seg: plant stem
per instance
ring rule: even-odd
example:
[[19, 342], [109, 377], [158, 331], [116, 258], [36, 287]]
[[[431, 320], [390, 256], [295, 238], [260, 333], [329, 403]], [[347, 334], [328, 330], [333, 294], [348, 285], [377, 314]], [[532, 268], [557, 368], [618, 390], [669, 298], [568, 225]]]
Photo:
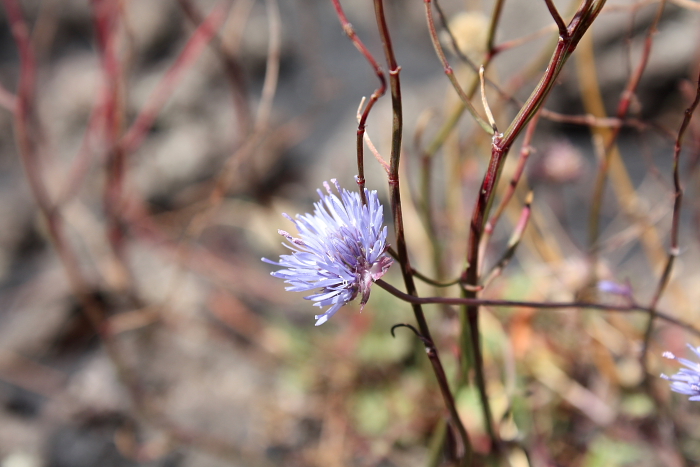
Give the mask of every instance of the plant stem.
[[680, 214], [683, 195], [683, 191], [680, 183], [679, 166], [683, 137], [690, 123], [694, 112], [700, 103], [700, 74], [697, 83], [695, 99], [685, 111], [683, 121], [679, 129], [674, 148], [673, 165], [674, 201], [672, 222], [670, 236], [670, 247], [667, 260], [657, 286], [655, 293], [649, 306], [649, 318], [645, 332], [640, 361], [646, 377], [648, 368], [647, 356], [655, 318], [658, 316], [657, 305], [670, 279], [675, 260], [679, 253], [679, 242]]
[[[600, 214], [603, 202], [603, 198], [607, 176], [613, 154], [615, 142], [622, 127], [613, 127], [608, 139], [604, 143], [604, 153], [597, 172], [591, 204], [591, 210], [589, 216], [589, 248], [591, 249], [594, 262], [599, 236]], [[665, 0], [661, 0], [660, 4], [653, 22], [647, 32], [644, 47], [640, 61], [635, 70], [631, 75], [619, 101], [616, 116], [618, 120], [623, 120], [626, 115], [649, 59], [653, 42], [653, 37], [665, 5]]]
[[372, 94], [360, 117], [358, 124], [356, 143], [357, 162], [358, 170], [357, 182], [363, 204], [366, 204], [366, 196], [364, 192], [365, 181], [364, 172], [364, 136], [366, 128], [366, 122], [370, 112], [377, 100], [386, 93], [386, 78], [380, 66], [374, 57], [357, 35], [347, 18], [343, 10], [339, 0], [332, 0], [342, 27], [344, 31], [358, 50], [365, 58], [372, 68], [380, 81], [380, 85]]
[[[390, 162], [389, 185], [390, 196], [396, 240], [396, 247], [398, 258], [406, 288], [410, 295], [417, 296], [417, 292], [411, 271], [405, 240], [400, 193], [399, 167], [402, 141], [403, 121], [401, 90], [399, 74], [400, 70], [396, 60], [384, 12], [383, 0], [374, 0], [375, 12], [380, 35], [389, 71], [389, 79], [391, 92], [393, 117], [392, 126], [392, 138]], [[461, 458], [463, 467], [471, 464], [472, 450], [468, 435], [460, 419], [439, 355], [437, 348], [425, 345], [437, 380], [453, 426], [457, 431], [462, 443], [462, 452], [456, 457]], [[425, 339], [424, 343], [433, 341], [422, 307], [419, 303], [413, 303], [412, 306], [421, 336]]]
[[[541, 309], [566, 309], [575, 308], [596, 310], [612, 312], [639, 312], [648, 313], [652, 310], [648, 307], [633, 302], [624, 305], [620, 305], [586, 302], [548, 302], [470, 298], [450, 297], [418, 297], [404, 292], [380, 279], [374, 283], [396, 297], [409, 303], [422, 305], [437, 304], [443, 304], [455, 306], [463, 305], [472, 306], [484, 306], [508, 308], [519, 307]], [[678, 326], [700, 337], [700, 330], [692, 325], [665, 312], [656, 310], [656, 317], [674, 325]]]
[[[464, 103], [460, 101], [427, 147], [426, 154], [432, 156], [440, 149], [447, 138], [456, 126], [466, 107]], [[483, 66], [487, 69], [495, 53], [493, 43], [495, 39], [495, 34], [502, 10], [504, 0], [497, 0], [494, 6], [488, 34], [487, 49], [487, 55], [484, 60]], [[476, 90], [479, 83], [478, 75], [472, 81], [465, 93], [470, 99]]]
[[[515, 139], [544, 102], [552, 88], [563, 66], [584, 34], [604, 5], [606, 0], [584, 2], [576, 13], [566, 29], [561, 33], [556, 47], [545, 72], [537, 86], [504, 133], [494, 135], [492, 142], [492, 155], [478, 194], [470, 225], [470, 231], [467, 248], [467, 267], [462, 275], [463, 297], [469, 299], [476, 299], [479, 281], [479, 248], [484, 230], [484, 224], [488, 216], [494, 198], [495, 190], [509, 150]], [[475, 370], [475, 381], [479, 391], [486, 427], [494, 448], [500, 451], [500, 444], [493, 422], [486, 387], [478, 325], [479, 305], [468, 305], [463, 309], [461, 342], [464, 348], [469, 343]]]
[[471, 103], [470, 96], [466, 94], [460, 85], [455, 75], [453, 70], [449, 64], [443, 50], [436, 30], [432, 13], [431, 0], [424, 0], [427, 23], [432, 43], [438, 57], [443, 67], [444, 72], [448, 78], [463, 104], [484, 131], [491, 135], [495, 132], [491, 125], [481, 117]]

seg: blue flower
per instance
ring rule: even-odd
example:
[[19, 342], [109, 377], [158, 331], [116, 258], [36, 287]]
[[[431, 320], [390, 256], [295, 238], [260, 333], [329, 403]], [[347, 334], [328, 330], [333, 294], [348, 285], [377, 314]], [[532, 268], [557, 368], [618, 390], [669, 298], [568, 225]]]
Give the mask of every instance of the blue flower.
[[[661, 373], [661, 378], [671, 381], [671, 390], [678, 393], [690, 396], [689, 401], [700, 401], [700, 364], [683, 358], [679, 358], [670, 352], [664, 352], [663, 355], [666, 358], [676, 360], [687, 368], [681, 368], [677, 374], [670, 376]], [[700, 347], [696, 348], [687, 343], [687, 345], [700, 359]]]
[[288, 219], [294, 223], [299, 233], [298, 239], [282, 229], [277, 232], [289, 241], [283, 245], [293, 252], [289, 255], [281, 255], [279, 263], [262, 257], [264, 262], [284, 268], [270, 274], [283, 280], [290, 285], [286, 290], [298, 292], [321, 289], [303, 298], [315, 301], [314, 306], [322, 307], [330, 306], [322, 315], [316, 315], [316, 326], [323, 324], [345, 304], [360, 296], [361, 310], [368, 301], [372, 283], [384, 275], [393, 262], [386, 252], [387, 229], [383, 224], [383, 207], [379, 201], [377, 192], [365, 189], [367, 204], [363, 205], [359, 193], [342, 189], [336, 180], [331, 179], [340, 197], [332, 193], [329, 183], [323, 182], [328, 195], [324, 195], [321, 190], [317, 190], [321, 200], [315, 203], [314, 214], [297, 215], [295, 219], [283, 214]]

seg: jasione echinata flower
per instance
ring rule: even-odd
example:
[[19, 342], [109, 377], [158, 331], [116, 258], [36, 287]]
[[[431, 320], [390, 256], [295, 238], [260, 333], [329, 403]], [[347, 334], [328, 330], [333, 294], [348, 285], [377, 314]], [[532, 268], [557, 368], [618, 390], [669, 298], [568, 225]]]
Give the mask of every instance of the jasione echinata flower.
[[270, 274], [284, 280], [289, 285], [285, 290], [299, 292], [320, 289], [304, 298], [315, 302], [314, 306], [322, 307], [330, 306], [322, 315], [316, 315], [316, 326], [323, 324], [343, 306], [360, 295], [361, 310], [369, 299], [371, 284], [383, 276], [394, 261], [387, 253], [387, 229], [383, 224], [383, 207], [379, 201], [377, 192], [365, 189], [367, 204], [363, 204], [359, 193], [342, 189], [336, 180], [331, 179], [339, 195], [333, 193], [329, 184], [324, 181], [324, 186], [328, 194], [324, 195], [321, 189], [317, 190], [321, 200], [315, 203], [313, 214], [297, 215], [295, 219], [287, 215], [282, 214], [295, 224], [300, 236], [295, 237], [283, 230], [277, 230], [289, 243], [282, 243], [293, 252], [288, 255], [281, 255], [279, 263], [262, 257], [265, 262], [284, 268]]
[[[694, 362], [683, 358], [679, 358], [669, 351], [663, 353], [664, 358], [672, 359], [677, 361], [686, 367], [681, 369], [675, 375], [669, 376], [661, 373], [661, 378], [671, 381], [671, 390], [675, 392], [689, 396], [689, 401], [700, 401], [700, 363]], [[693, 353], [700, 358], [700, 347], [696, 348], [687, 343], [687, 345]]]

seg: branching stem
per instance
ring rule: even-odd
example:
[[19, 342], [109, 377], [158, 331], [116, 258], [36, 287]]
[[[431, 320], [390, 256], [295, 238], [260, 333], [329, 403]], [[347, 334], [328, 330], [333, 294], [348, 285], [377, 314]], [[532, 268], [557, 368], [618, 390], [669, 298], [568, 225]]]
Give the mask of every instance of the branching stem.
[[386, 78], [384, 73], [377, 61], [358, 36], [345, 14], [339, 0], [332, 0], [343, 30], [353, 43], [358, 50], [365, 58], [374, 71], [380, 83], [379, 87], [373, 92], [359, 119], [358, 124], [356, 143], [357, 162], [358, 170], [357, 183], [363, 203], [367, 203], [364, 191], [365, 184], [364, 167], [364, 136], [366, 128], [366, 122], [370, 112], [377, 100], [386, 93]]
[[[495, 134], [492, 140], [492, 152], [488, 167], [479, 191], [471, 220], [466, 261], [468, 265], [462, 274], [463, 296], [467, 299], [476, 299], [479, 282], [479, 250], [485, 222], [488, 217], [498, 181], [507, 155], [515, 139], [545, 101], [563, 66], [604, 5], [606, 0], [585, 1], [576, 13], [566, 29], [566, 34], [560, 36], [553, 54], [545, 72], [537, 86], [503, 135]], [[475, 381], [479, 390], [486, 426], [494, 448], [500, 451], [500, 443], [492, 419], [486, 388], [478, 324], [479, 307], [475, 304], [465, 306], [463, 311], [461, 343], [464, 351], [470, 345], [475, 372]]]

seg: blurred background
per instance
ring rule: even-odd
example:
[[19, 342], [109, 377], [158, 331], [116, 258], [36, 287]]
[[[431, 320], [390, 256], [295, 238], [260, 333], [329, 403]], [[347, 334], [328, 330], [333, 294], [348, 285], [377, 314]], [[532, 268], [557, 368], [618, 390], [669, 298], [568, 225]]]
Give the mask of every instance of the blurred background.
[[[281, 215], [310, 212], [322, 182], [336, 177], [345, 188], [355, 189], [357, 108], [378, 86], [376, 75], [344, 34], [330, 0], [2, 0], [0, 22], [0, 467], [221, 466], [418, 466], [447, 464], [436, 431], [445, 422], [445, 409], [422, 345], [409, 331], [388, 332], [393, 324], [414, 320], [409, 306], [376, 287], [362, 314], [353, 302], [321, 327], [314, 327], [315, 307], [268, 274], [274, 269], [259, 259], [286, 253], [276, 229], [294, 230]], [[673, 148], [684, 111], [694, 99], [700, 54], [700, 2], [611, 0], [563, 70], [537, 126], [523, 179], [484, 252], [487, 272], [503, 255], [529, 188], [535, 192], [532, 215], [513, 260], [483, 291], [484, 298], [567, 302], [584, 297], [611, 304], [650, 303], [668, 255], [674, 195], [672, 175]], [[511, 466], [680, 466], [700, 464], [700, 409], [657, 380], [647, 387], [639, 357], [648, 316], [643, 313], [484, 307], [481, 318], [488, 389], [501, 437], [509, 442]], [[464, 268], [468, 220], [490, 153], [490, 141], [467, 116], [427, 155], [458, 101], [432, 48], [422, 1], [386, 0], [387, 16], [401, 72], [405, 121], [402, 184], [407, 241], [412, 265], [428, 276], [450, 281]], [[544, 1], [506, 0], [495, 34], [496, 54], [486, 74], [502, 91], [489, 87], [487, 97], [501, 130], [505, 129], [544, 71], [558, 35]], [[680, 254], [657, 308], [692, 325], [700, 320], [700, 175], [700, 124], [695, 119], [686, 132], [680, 167], [685, 193], [680, 232]], [[441, 0], [459, 49], [477, 63], [484, 62], [493, 1]], [[677, 363], [660, 358], [665, 349], [686, 356], [685, 342], [700, 346], [698, 336], [657, 319], [649, 352], [648, 375], [677, 372]], [[428, 306], [426, 311], [450, 379], [458, 373], [458, 313], [449, 307]], [[341, 2], [358, 35], [386, 70], [371, 1]], [[477, 452], [489, 450], [476, 390], [468, 385], [455, 392], [459, 410]], [[614, 132], [609, 183], [600, 204], [600, 234], [591, 241], [589, 229], [595, 179], [606, 142]], [[391, 136], [391, 99], [382, 96], [369, 117], [367, 132], [381, 155], [388, 159]], [[368, 187], [388, 199], [386, 174], [368, 150], [365, 157]], [[449, 60], [465, 88], [476, 79], [440, 25]], [[520, 140], [513, 148], [502, 177], [502, 198], [521, 151]], [[420, 285], [421, 296], [459, 296], [459, 290]], [[570, 18], [578, 2], [556, 1], [565, 18]], [[420, 184], [430, 164], [430, 206]], [[384, 278], [401, 289], [401, 276], [396, 266]], [[630, 108], [616, 120], [625, 88]], [[591, 276], [609, 286], [591, 290]]]

